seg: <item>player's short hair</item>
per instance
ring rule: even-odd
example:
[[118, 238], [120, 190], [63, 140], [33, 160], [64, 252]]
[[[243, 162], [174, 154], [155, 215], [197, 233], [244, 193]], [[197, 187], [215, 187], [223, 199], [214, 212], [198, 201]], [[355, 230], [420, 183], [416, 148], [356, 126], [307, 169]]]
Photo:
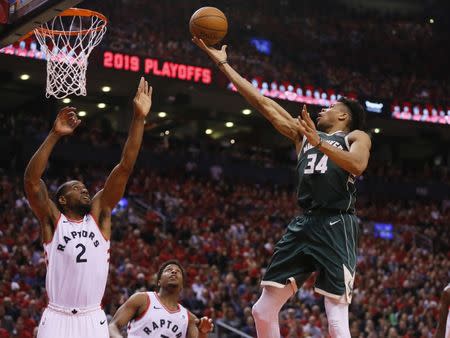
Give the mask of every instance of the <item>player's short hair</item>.
[[55, 196], [55, 203], [58, 209], [62, 214], [63, 210], [63, 206], [60, 204], [59, 200], [59, 197], [64, 195], [66, 194], [69, 187], [69, 181], [62, 184], [57, 188]]
[[351, 116], [349, 124], [349, 127], [350, 131], [357, 130], [355, 129], [363, 130], [365, 129], [366, 119], [366, 113], [364, 109], [360, 103], [356, 100], [345, 97], [341, 97], [336, 101], [342, 103], [346, 105], [350, 112]]
[[156, 279], [157, 285], [160, 280], [163, 272], [165, 268], [169, 265], [174, 264], [172, 265], [177, 265], [180, 269], [182, 273], [183, 283], [183, 287], [186, 281], [186, 273], [183, 267], [179, 261], [175, 259], [171, 259], [173, 260], [169, 260], [162, 263], [159, 269], [157, 276], [157, 281]]

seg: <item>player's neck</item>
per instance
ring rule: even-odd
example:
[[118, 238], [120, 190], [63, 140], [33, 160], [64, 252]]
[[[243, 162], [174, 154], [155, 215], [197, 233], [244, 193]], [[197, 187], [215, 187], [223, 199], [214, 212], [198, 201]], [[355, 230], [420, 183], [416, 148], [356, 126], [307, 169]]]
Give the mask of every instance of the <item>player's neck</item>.
[[347, 133], [348, 133], [348, 128], [339, 124], [336, 125], [331, 127], [323, 131], [327, 134], [332, 134], [337, 132], [340, 131]]
[[159, 298], [164, 305], [171, 310], [175, 310], [178, 309], [179, 292], [178, 291], [171, 292], [167, 290], [161, 288], [157, 293]]
[[79, 221], [83, 219], [84, 215], [81, 214], [81, 213], [71, 210], [64, 210], [64, 214], [67, 218], [72, 220]]

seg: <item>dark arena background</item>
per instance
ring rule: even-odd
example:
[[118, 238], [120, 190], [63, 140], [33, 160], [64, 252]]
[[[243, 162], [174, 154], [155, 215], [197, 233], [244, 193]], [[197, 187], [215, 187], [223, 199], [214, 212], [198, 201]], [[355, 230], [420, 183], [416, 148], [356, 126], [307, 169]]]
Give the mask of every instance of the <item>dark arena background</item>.
[[[207, 55], [192, 43], [188, 25], [191, 14], [203, 5], [220, 8], [228, 18], [229, 32], [222, 42], [228, 45], [228, 62], [265, 95], [274, 99], [296, 117], [305, 103], [314, 120], [318, 112], [342, 95], [358, 99], [367, 111], [367, 130], [373, 142], [368, 169], [357, 180], [357, 213], [361, 228], [354, 293], [349, 316], [351, 337], [433, 337], [437, 328], [441, 293], [450, 280], [450, 66], [450, 2], [434, 0], [286, 0], [212, 1], [92, 0], [75, 5], [101, 12], [109, 19], [106, 35], [90, 56], [87, 73], [87, 96], [70, 96], [62, 100], [45, 97], [46, 69], [45, 55], [33, 38], [2, 45], [0, 60], [0, 337], [34, 337], [47, 299], [45, 288], [46, 268], [39, 225], [24, 196], [23, 177], [26, 164], [50, 130], [58, 110], [67, 105], [75, 107], [82, 122], [73, 135], [62, 140], [54, 150], [44, 177], [52, 197], [60, 183], [72, 178], [85, 182], [91, 194], [97, 191], [120, 156], [130, 122], [133, 98], [139, 77], [143, 75], [153, 87], [153, 104], [146, 122], [143, 145], [123, 198], [113, 212], [110, 268], [103, 304], [108, 320], [135, 291], [154, 290], [158, 266], [167, 259], [177, 258], [186, 268], [187, 278], [181, 302], [197, 316], [209, 316], [216, 325], [209, 337], [257, 337], [251, 309], [261, 293], [259, 283], [273, 251], [288, 222], [301, 211], [296, 202], [296, 156], [294, 147], [239, 95]], [[313, 292], [314, 274], [280, 310], [281, 337], [329, 337], [323, 297]], [[1, 39], [11, 33], [5, 20], [0, 32]], [[0, 1], [5, 8], [15, 1]]]

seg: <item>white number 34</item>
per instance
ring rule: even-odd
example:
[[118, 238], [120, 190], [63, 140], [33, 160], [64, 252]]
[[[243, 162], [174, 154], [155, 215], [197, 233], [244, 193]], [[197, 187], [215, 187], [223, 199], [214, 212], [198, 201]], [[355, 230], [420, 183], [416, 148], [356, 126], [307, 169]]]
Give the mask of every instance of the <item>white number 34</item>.
[[308, 154], [307, 159], [308, 161], [306, 166], [304, 170], [304, 174], [312, 174], [315, 172], [325, 173], [326, 172], [328, 168], [327, 169], [328, 156], [324, 155], [323, 155], [316, 165], [317, 158], [317, 154], [313, 153], [314, 154]]

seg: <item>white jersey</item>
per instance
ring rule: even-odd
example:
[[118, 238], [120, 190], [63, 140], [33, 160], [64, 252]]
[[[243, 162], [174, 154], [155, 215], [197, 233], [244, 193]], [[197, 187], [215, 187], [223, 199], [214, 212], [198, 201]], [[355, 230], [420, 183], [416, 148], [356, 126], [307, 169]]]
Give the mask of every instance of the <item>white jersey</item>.
[[174, 311], [170, 311], [164, 306], [155, 292], [147, 292], [148, 300], [148, 306], [145, 312], [139, 317], [129, 323], [128, 328], [128, 338], [137, 338], [150, 337], [159, 338], [163, 337], [168, 338], [185, 338], [187, 335], [189, 316], [188, 310], [179, 304], [178, 305], [178, 310]]
[[61, 214], [56, 226], [51, 242], [44, 244], [47, 265], [46, 288], [50, 304], [67, 308], [87, 308], [100, 306], [105, 290], [108, 275], [110, 242], [104, 238], [96, 222], [90, 214], [84, 216], [81, 221], [70, 220], [65, 215]]

